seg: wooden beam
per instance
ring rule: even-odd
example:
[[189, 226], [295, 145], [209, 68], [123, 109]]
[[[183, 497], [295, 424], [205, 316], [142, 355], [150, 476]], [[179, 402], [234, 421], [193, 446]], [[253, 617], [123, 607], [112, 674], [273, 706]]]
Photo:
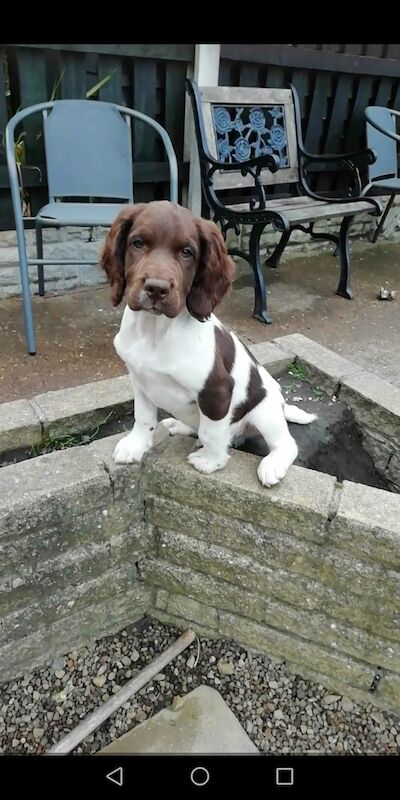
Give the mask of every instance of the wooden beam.
[[35, 44], [27, 44], [8, 44], [7, 47], [17, 48], [32, 48], [44, 50], [51, 50], [82, 53], [91, 53], [124, 57], [155, 58], [173, 60], [189, 61], [193, 60], [195, 44]]
[[346, 54], [295, 47], [288, 45], [264, 44], [222, 44], [221, 49], [221, 59], [229, 59], [235, 61], [250, 62], [305, 69], [314, 69], [320, 71], [330, 71], [356, 74], [400, 77], [400, 60], [388, 58], [384, 59], [352, 54]]

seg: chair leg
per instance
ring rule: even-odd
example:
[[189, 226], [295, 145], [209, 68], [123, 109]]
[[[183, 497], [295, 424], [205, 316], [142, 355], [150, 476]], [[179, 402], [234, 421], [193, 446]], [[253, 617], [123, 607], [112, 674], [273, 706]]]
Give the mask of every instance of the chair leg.
[[351, 261], [349, 245], [349, 230], [355, 215], [343, 217], [340, 229], [338, 246], [340, 255], [341, 265], [340, 277], [336, 294], [350, 300], [353, 299], [353, 294], [350, 286], [351, 276]]
[[396, 193], [393, 193], [390, 198], [387, 204], [384, 212], [382, 215], [371, 239], [371, 243], [375, 243], [383, 228], [384, 223], [391, 208], [395, 199]]
[[273, 252], [270, 257], [266, 259], [265, 264], [272, 268], [277, 268], [279, 265], [280, 259], [287, 244], [289, 240], [291, 233], [291, 228], [290, 230], [283, 232], [279, 241]]
[[[43, 230], [40, 224], [36, 223], [35, 233], [36, 235], [36, 250], [38, 259], [43, 259]], [[44, 269], [44, 265], [39, 263], [38, 268], [38, 291], [40, 296], [44, 296], [45, 294]]]
[[271, 324], [272, 320], [267, 311], [267, 294], [265, 281], [260, 261], [260, 238], [266, 224], [262, 223], [253, 226], [250, 236], [249, 249], [250, 262], [253, 270], [255, 283], [255, 300], [253, 316], [260, 321], [267, 324]]
[[26, 248], [25, 235], [22, 217], [16, 214], [16, 228], [20, 270], [22, 294], [25, 332], [27, 341], [28, 351], [30, 355], [36, 355], [36, 347], [31, 298], [30, 289], [28, 263]]

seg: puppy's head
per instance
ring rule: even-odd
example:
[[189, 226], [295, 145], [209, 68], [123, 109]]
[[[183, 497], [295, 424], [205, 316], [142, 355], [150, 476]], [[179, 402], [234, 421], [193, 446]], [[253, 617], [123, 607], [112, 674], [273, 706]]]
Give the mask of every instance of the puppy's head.
[[120, 213], [114, 222], [107, 237], [100, 264], [107, 274], [111, 287], [111, 296], [114, 306], [119, 305], [125, 293], [127, 303], [132, 310], [142, 310], [172, 318], [177, 316], [185, 306], [194, 317], [201, 321], [208, 317], [230, 287], [233, 279], [234, 265], [227, 252], [224, 240], [217, 226], [213, 223], [193, 216], [188, 210], [167, 201], [156, 201], [151, 203], [127, 206]]

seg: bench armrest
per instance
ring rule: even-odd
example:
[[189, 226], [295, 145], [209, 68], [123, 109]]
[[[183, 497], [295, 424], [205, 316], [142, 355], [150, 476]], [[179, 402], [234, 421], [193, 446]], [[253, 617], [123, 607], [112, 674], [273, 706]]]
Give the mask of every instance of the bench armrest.
[[257, 175], [264, 168], [268, 169], [273, 173], [277, 171], [280, 167], [280, 161], [279, 157], [273, 154], [264, 154], [264, 155], [241, 162], [237, 162], [227, 163], [218, 161], [211, 157], [207, 157], [207, 161], [213, 166], [213, 172], [217, 170], [240, 171], [246, 172], [255, 167]]
[[359, 166], [375, 164], [377, 157], [374, 151], [368, 148], [361, 150], [348, 153], [334, 154], [312, 154], [307, 152], [304, 148], [299, 146], [299, 150], [301, 154], [307, 161], [312, 163], [321, 162], [329, 163], [336, 162], [342, 162], [351, 169], [355, 169]]
[[[356, 187], [356, 193], [352, 193], [351, 200], [361, 198], [362, 187], [359, 169], [361, 166], [375, 163], [377, 157], [373, 150], [367, 148], [349, 153], [335, 154], [314, 154], [307, 151], [303, 141], [301, 125], [301, 116], [299, 99], [295, 88], [293, 84], [289, 84], [292, 94], [294, 107], [297, 139], [297, 144], [300, 166], [300, 182], [304, 192], [309, 196], [318, 199], [325, 199], [329, 202], [329, 198], [323, 198], [310, 190], [306, 177], [308, 165], [320, 162], [328, 165], [334, 163], [341, 164], [350, 172], [355, 179]], [[344, 198], [337, 202], [347, 202]]]
[[303, 186], [307, 193], [311, 192], [308, 182], [308, 168], [311, 164], [322, 163], [329, 165], [335, 163], [341, 165], [349, 171], [354, 181], [353, 189], [349, 188], [349, 195], [353, 200], [362, 197], [362, 183], [360, 175], [360, 167], [365, 163], [370, 164], [374, 163], [376, 159], [375, 153], [371, 150], [365, 150], [352, 153], [335, 155], [327, 154], [315, 155], [301, 152], [304, 160], [301, 165], [300, 174], [300, 179]]

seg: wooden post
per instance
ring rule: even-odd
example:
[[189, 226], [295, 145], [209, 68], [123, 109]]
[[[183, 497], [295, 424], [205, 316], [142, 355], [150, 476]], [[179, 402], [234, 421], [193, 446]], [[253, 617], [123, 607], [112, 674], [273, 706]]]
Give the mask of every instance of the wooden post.
[[[185, 159], [190, 158], [189, 184], [188, 197], [188, 208], [195, 214], [201, 216], [201, 184], [199, 163], [196, 142], [193, 127], [193, 120], [190, 110], [189, 117], [186, 111], [185, 140]], [[195, 44], [195, 57], [193, 77], [196, 82], [201, 86], [218, 86], [220, 57], [221, 44]], [[190, 103], [188, 96], [186, 99], [186, 108], [187, 110]]]

